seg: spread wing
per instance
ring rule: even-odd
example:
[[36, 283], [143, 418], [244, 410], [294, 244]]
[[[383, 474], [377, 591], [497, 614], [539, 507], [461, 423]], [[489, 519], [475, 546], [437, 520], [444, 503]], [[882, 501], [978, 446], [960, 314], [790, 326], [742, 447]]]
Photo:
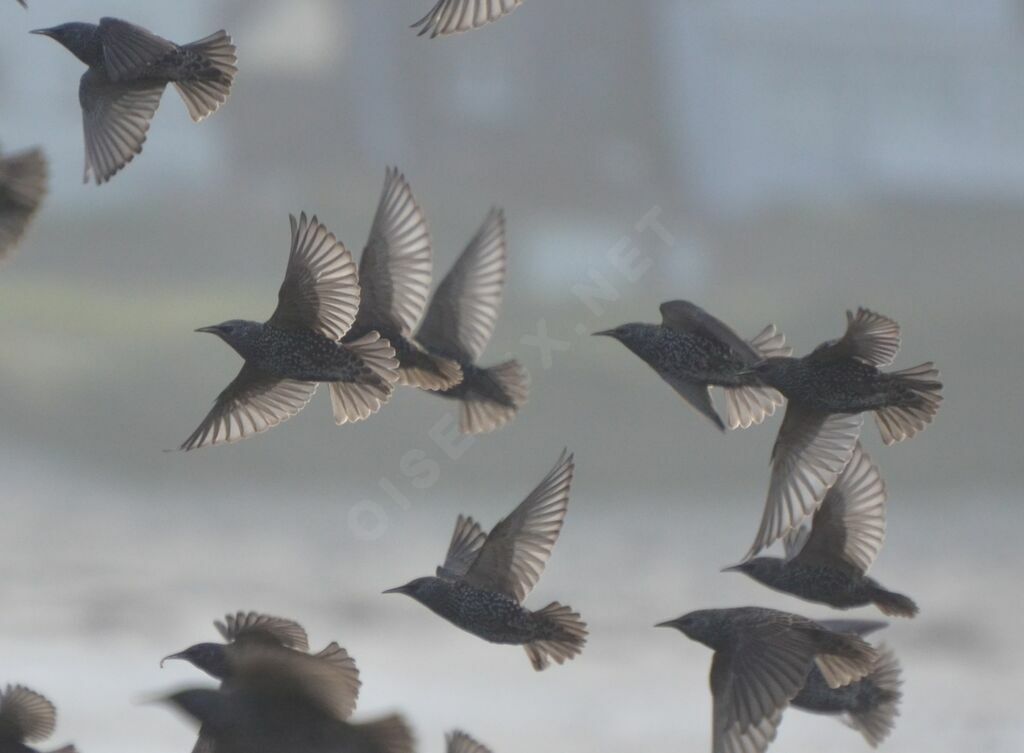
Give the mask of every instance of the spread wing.
[[564, 451], [555, 466], [533, 491], [511, 514], [496, 525], [484, 542], [477, 557], [464, 576], [466, 582], [479, 588], [503, 593], [522, 602], [538, 580], [561, 530], [568, 507], [570, 487], [574, 469], [573, 456]]
[[278, 305], [268, 323], [283, 329], [311, 329], [334, 341], [340, 341], [354, 321], [360, 304], [360, 292], [356, 267], [351, 255], [343, 245], [314, 215], [310, 221], [303, 212], [298, 220], [291, 215], [291, 247], [285, 278], [280, 288]]
[[878, 554], [884, 541], [885, 527], [886, 488], [877, 467], [857, 442], [851, 459], [835, 484], [828, 492], [814, 516], [810, 532], [801, 548], [788, 533], [785, 540], [788, 557], [804, 562], [815, 562], [851, 568], [863, 574], [869, 568]]
[[425, 216], [416, 201], [404, 176], [394, 168], [389, 168], [368, 241], [360, 261], [359, 272], [362, 298], [358, 318], [362, 330], [387, 325], [402, 332], [406, 337], [410, 336], [422, 317], [428, 297], [432, 271], [431, 244]]
[[736, 352], [744, 356], [752, 363], [761, 360], [762, 356], [751, 344], [741, 338], [728, 326], [693, 303], [682, 300], [664, 302], [660, 307], [664, 326], [668, 327], [682, 333], [699, 334], [727, 345]]
[[495, 209], [489, 213], [483, 224], [439, 286], [429, 306], [417, 337], [418, 341], [429, 350], [463, 362], [474, 362], [481, 355], [492, 335], [499, 315], [506, 269], [506, 249], [504, 216], [501, 210]]
[[85, 147], [84, 181], [88, 182], [90, 175], [99, 184], [105, 183], [130, 162], [141, 152], [146, 139], [150, 123], [159, 105], [165, 84], [145, 80], [116, 82], [111, 81], [102, 74], [90, 69], [81, 77], [79, 97], [82, 110]]
[[823, 359], [854, 358], [879, 368], [890, 365], [899, 351], [901, 340], [900, 326], [893, 320], [864, 308], [859, 308], [856, 313], [847, 310], [848, 329], [841, 339], [820, 345], [811, 356]]
[[125, 81], [146, 76], [148, 68], [161, 59], [178, 49], [175, 44], [154, 34], [143, 28], [115, 18], [105, 17], [100, 20], [98, 31], [103, 46], [104, 62], [107, 75], [112, 81]]
[[316, 383], [280, 379], [246, 363], [238, 375], [216, 399], [214, 406], [199, 426], [179, 448], [186, 451], [202, 447], [234, 442], [269, 429], [295, 415], [309, 402], [318, 387]]
[[47, 739], [52, 733], [56, 724], [56, 709], [47, 698], [21, 685], [7, 685], [5, 690], [0, 695], [0, 738], [20, 742], [37, 742]]
[[48, 172], [46, 158], [40, 149], [34, 149], [0, 158], [0, 260], [4, 257], [9, 249], [21, 238], [46, 193]]
[[436, 572], [437, 577], [452, 579], [459, 579], [465, 576], [471, 566], [476, 559], [487, 537], [478, 523], [468, 516], [459, 515], [444, 563]]
[[798, 526], [816, 510], [851, 458], [863, 423], [861, 414], [824, 414], [806, 410], [790, 402], [773, 449], [769, 489], [761, 524], [748, 556], [752, 556]]
[[420, 28], [419, 35], [430, 34], [431, 38], [468, 31], [478, 28], [510, 13], [521, 4], [523, 0], [439, 0], [427, 14], [413, 25], [412, 28]]
[[456, 730], [446, 735], [447, 753], [491, 753], [491, 750], [479, 743], [467, 734]]
[[226, 615], [224, 622], [215, 621], [214, 626], [228, 643], [250, 640], [267, 642], [301, 651], [308, 651], [308, 639], [305, 629], [295, 621], [266, 615], [251, 611], [247, 613], [239, 611], [235, 614]]

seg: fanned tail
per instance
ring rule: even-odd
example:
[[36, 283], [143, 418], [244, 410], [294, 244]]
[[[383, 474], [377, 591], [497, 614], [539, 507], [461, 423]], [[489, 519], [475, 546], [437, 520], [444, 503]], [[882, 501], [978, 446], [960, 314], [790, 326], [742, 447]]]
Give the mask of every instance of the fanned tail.
[[[730, 429], [747, 428], [761, 423], [768, 417], [774, 414], [775, 410], [784, 403], [784, 397], [772, 387], [757, 385], [745, 385], [736, 387], [724, 387], [727, 409], [727, 422]], [[769, 324], [760, 333], [750, 340], [749, 344], [761, 358], [786, 357], [792, 355], [792, 348], [786, 344], [785, 336], [773, 324]]]
[[535, 613], [536, 617], [548, 620], [554, 627], [559, 636], [525, 644], [524, 648], [535, 670], [541, 671], [547, 668], [552, 660], [560, 665], [578, 655], [586, 643], [587, 629], [579, 614], [575, 612], [569, 607], [553, 602]]
[[359, 357], [370, 373], [370, 379], [357, 382], [334, 382], [329, 386], [335, 420], [338, 425], [364, 420], [377, 411], [390, 399], [394, 389], [394, 384], [398, 379], [398, 363], [393, 347], [375, 331], [344, 346]]
[[365, 738], [371, 749], [378, 753], [414, 753], [414, 738], [408, 725], [402, 716], [394, 714], [372, 722], [355, 725]]
[[899, 705], [902, 695], [900, 688], [902, 683], [900, 665], [892, 651], [887, 646], [879, 646], [879, 658], [875, 668], [866, 680], [873, 686], [873, 698], [867, 710], [849, 713], [844, 719], [847, 724], [861, 733], [872, 747], [876, 747], [889, 735], [895, 724], [895, 719], [899, 714]]
[[231, 38], [225, 31], [221, 30], [199, 41], [183, 46], [185, 50], [197, 54], [203, 63], [202, 67], [193, 78], [173, 82], [185, 103], [194, 122], [198, 122], [209, 116], [228, 100], [237, 70], [237, 62], [236, 49]]
[[493, 382], [500, 389], [502, 400], [486, 394], [470, 389], [461, 401], [460, 414], [460, 431], [465, 434], [479, 434], [493, 431], [508, 423], [527, 400], [529, 385], [529, 374], [517, 361], [511, 360], [485, 370], [485, 378]]
[[447, 390], [461, 383], [463, 376], [462, 369], [455, 361], [428, 353], [422, 350], [416, 350], [403, 356], [403, 361], [399, 369], [399, 384], [431, 391]]
[[917, 366], [890, 374], [900, 386], [911, 391], [913, 397], [905, 404], [891, 406], [875, 411], [875, 419], [884, 443], [888, 445], [913, 437], [931, 423], [938, 410], [943, 398], [940, 394], [943, 386], [938, 371], [930, 361]]
[[885, 615], [912, 618], [918, 614], [919, 608], [913, 600], [904, 595], [887, 590], [877, 585], [872, 591], [871, 595], [872, 601]]

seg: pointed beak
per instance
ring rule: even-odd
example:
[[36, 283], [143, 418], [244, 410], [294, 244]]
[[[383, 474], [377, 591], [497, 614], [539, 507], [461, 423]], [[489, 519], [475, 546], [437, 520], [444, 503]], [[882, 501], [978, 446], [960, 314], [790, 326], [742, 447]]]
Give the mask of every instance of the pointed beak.
[[160, 662], [160, 668], [163, 668], [165, 662], [169, 660], [186, 660], [187, 658], [185, 652], [181, 652], [165, 656]]
[[30, 33], [33, 34], [42, 35], [52, 37], [53, 33], [53, 30], [49, 28], [42, 28], [40, 29], [31, 30]]
[[676, 627], [677, 620], [673, 619], [675, 620], [671, 620], [655, 624], [654, 627], [660, 628], [663, 627], [668, 627], [672, 628]]
[[607, 330], [599, 331], [592, 333], [592, 336], [596, 336], [615, 337], [615, 330]]
[[201, 327], [194, 330], [194, 332], [203, 333], [218, 334], [219, 330], [218, 326], [214, 325], [209, 326]]
[[402, 586], [396, 587], [388, 589], [382, 592], [384, 594], [398, 593], [405, 594], [407, 593], [408, 585], [404, 585]]
[[741, 562], [721, 568], [720, 572], [731, 572], [740, 571], [744, 563]]

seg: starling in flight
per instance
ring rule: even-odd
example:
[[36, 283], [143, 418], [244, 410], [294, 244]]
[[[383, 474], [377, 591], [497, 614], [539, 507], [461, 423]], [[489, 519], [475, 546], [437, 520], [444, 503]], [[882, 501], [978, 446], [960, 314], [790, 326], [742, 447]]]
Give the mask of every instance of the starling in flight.
[[916, 604], [908, 597], [887, 590], [865, 574], [882, 547], [885, 531], [886, 488], [877, 468], [857, 442], [852, 458], [815, 513], [809, 530], [805, 527], [794, 528], [784, 536], [786, 558], [755, 557], [726, 569], [740, 571], [769, 587], [804, 599], [844, 609], [873, 603], [885, 614], [912, 618], [918, 611]]
[[431, 38], [459, 33], [476, 29], [509, 14], [521, 4], [523, 0], [439, 0], [429, 12], [411, 27], [420, 29], [419, 36], [429, 34]]
[[47, 191], [47, 162], [41, 150], [33, 149], [4, 157], [0, 155], [0, 260], [4, 259], [24, 233]]
[[915, 435], [931, 422], [941, 402], [939, 374], [931, 362], [901, 371], [886, 373], [879, 370], [893, 361], [900, 345], [900, 330], [895, 321], [860, 307], [856, 314], [847, 311], [848, 327], [844, 337], [823, 344], [803, 358], [771, 357], [754, 366], [753, 373], [787, 397], [787, 409], [773, 450], [770, 482], [762, 524], [748, 556], [752, 556], [803, 522], [816, 508], [851, 458], [862, 427], [862, 411], [873, 411], [884, 442], [889, 445]]
[[757, 607], [699, 610], [657, 626], [675, 628], [714, 651], [710, 679], [713, 702], [713, 732], [712, 753], [762, 753], [774, 738], [784, 709], [798, 694], [815, 668], [819, 669], [828, 689], [840, 688], [868, 676], [875, 666], [878, 654], [871, 646], [855, 635], [833, 632], [820, 624], [796, 615]]
[[398, 373], [393, 347], [375, 331], [347, 345], [340, 342], [355, 320], [360, 298], [356, 267], [348, 251], [314, 216], [310, 222], [303, 213], [298, 221], [291, 216], [292, 245], [276, 311], [267, 322], [233, 320], [196, 330], [218, 335], [246, 360], [238, 376], [218, 397], [212, 410], [180, 449], [187, 450], [239, 440], [271, 428], [298, 413], [311, 399], [319, 382], [329, 382], [335, 419], [338, 424], [366, 419], [390, 399]]
[[446, 735], [446, 753], [491, 753], [491, 750], [479, 743], [467, 734], [457, 730]]
[[98, 185], [106, 182], [141, 152], [149, 127], [167, 83], [173, 83], [184, 101], [194, 122], [199, 122], [217, 110], [228, 98], [237, 70], [235, 48], [229, 35], [222, 30], [196, 42], [180, 46], [125, 21], [109, 17], [101, 19], [98, 25], [89, 23], [68, 23], [31, 32], [48, 36], [60, 43], [89, 68], [80, 81], [79, 98], [82, 107], [86, 154], [84, 179], [87, 183], [91, 175]]
[[733, 429], [759, 424], [783, 403], [783, 398], [776, 390], [764, 385], [750, 369], [760, 360], [775, 356], [788, 356], [792, 350], [785, 345], [785, 336], [770, 324], [749, 342], [743, 340], [730, 327], [689, 301], [675, 300], [660, 305], [662, 324], [631, 323], [594, 334], [615, 338], [645, 362], [682, 397], [721, 430], [725, 431], [725, 425], [715, 409], [710, 394], [711, 385], [723, 388], [726, 398], [728, 426]]
[[508, 423], [526, 401], [530, 376], [516, 360], [510, 360], [493, 367], [483, 368], [475, 365], [493, 334], [500, 309], [506, 266], [505, 223], [503, 213], [496, 209], [491, 211], [480, 228], [435, 292], [417, 336], [418, 342], [431, 354], [455, 361], [462, 368], [463, 378], [458, 385], [437, 394], [460, 401], [460, 430], [467, 435], [490, 432]]
[[[878, 658], [871, 672], [862, 679], [840, 688], [830, 688], [817, 668], [813, 669], [802, 689], [792, 701], [793, 707], [817, 713], [840, 716], [847, 725], [860, 732], [871, 747], [877, 747], [892, 731], [902, 695], [901, 667], [892, 650], [883, 645], [877, 647]], [[836, 632], [852, 632], [862, 636], [885, 624], [867, 622], [857, 626], [855, 621], [820, 621], [822, 625]]]
[[356, 724], [347, 722], [341, 709], [350, 709], [354, 704], [351, 688], [337, 682], [339, 673], [331, 661], [267, 642], [253, 642], [230, 654], [231, 675], [220, 690], [190, 689], [173, 694], [167, 700], [201, 723], [201, 735], [197, 750], [219, 753], [388, 753], [412, 753], [413, 741], [408, 726], [401, 717], [394, 715], [373, 722]]
[[436, 577], [418, 578], [403, 586], [384, 592], [406, 594], [458, 627], [492, 643], [523, 645], [535, 671], [548, 668], [551, 659], [560, 664], [580, 654], [586, 639], [586, 625], [571, 608], [554, 602], [536, 612], [523, 608], [522, 602], [538, 580], [560, 532], [568, 507], [570, 487], [574, 468], [572, 456], [564, 451], [553, 469], [514, 511], [495, 526], [488, 536], [471, 517], [459, 515], [444, 564], [436, 570]]
[[429, 293], [432, 270], [431, 244], [426, 221], [403, 175], [396, 169], [389, 169], [368, 241], [360, 261], [359, 272], [361, 299], [356, 320], [341, 342], [350, 343], [376, 331], [392, 345], [399, 362], [399, 383], [429, 390], [450, 389], [462, 380], [462, 370], [454, 361], [427, 353], [412, 340], [412, 334], [423, 315]]
[[[38, 743], [50, 737], [56, 727], [56, 710], [53, 704], [45, 697], [21, 685], [7, 685], [5, 690], [0, 693], [0, 753], [36, 753], [36, 749], [28, 746], [27, 743]], [[52, 753], [77, 753], [74, 745], [67, 745]]]

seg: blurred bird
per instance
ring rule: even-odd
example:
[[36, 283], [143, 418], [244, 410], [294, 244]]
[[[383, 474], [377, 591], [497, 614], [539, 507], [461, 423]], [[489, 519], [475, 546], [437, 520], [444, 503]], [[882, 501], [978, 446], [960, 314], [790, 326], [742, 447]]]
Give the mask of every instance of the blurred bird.
[[27, 4], [26, 0], [16, 0], [22, 7], [27, 9]]
[[457, 730], [446, 734], [446, 753], [491, 753], [490, 749], [482, 745], [465, 733]]
[[711, 400], [710, 386], [722, 387], [726, 397], [728, 425], [733, 429], [759, 424], [783, 403], [782, 395], [773, 388], [765, 386], [751, 370], [755, 363], [772, 356], [788, 356], [792, 351], [785, 343], [785, 337], [771, 323], [749, 342], [739, 337], [730, 327], [689, 301], [675, 300], [660, 305], [662, 324], [631, 323], [593, 334], [615, 338], [645, 362], [682, 397], [722, 431], [726, 428]]
[[[889, 647], [882, 645], [877, 648], [878, 658], [873, 670], [862, 679], [840, 688], [830, 688], [817, 668], [813, 669], [802, 689], [792, 701], [794, 707], [817, 713], [840, 716], [847, 725], [858, 731], [872, 747], [876, 747], [892, 732], [902, 696], [901, 666]], [[855, 621], [820, 621], [822, 625], [835, 632], [848, 632], [863, 636], [885, 624], [866, 622], [858, 625]]]
[[429, 33], [431, 38], [459, 33], [476, 29], [509, 14], [519, 6], [523, 0], [439, 0], [429, 12], [411, 27], [420, 29], [419, 36]]
[[220, 689], [188, 689], [173, 694], [165, 700], [200, 722], [203, 750], [222, 753], [412, 753], [413, 736], [404, 720], [398, 714], [363, 724], [348, 723], [338, 712], [338, 708], [346, 704], [333, 677], [335, 673], [329, 664], [301, 652], [265, 644], [253, 644], [234, 657], [230, 684]]
[[813, 669], [818, 668], [829, 689], [846, 686], [869, 675], [876, 665], [878, 654], [871, 646], [855, 635], [833, 632], [820, 624], [796, 615], [764, 608], [743, 607], [696, 611], [656, 626], [674, 628], [714, 650], [710, 679], [713, 702], [713, 753], [762, 753], [774, 738], [784, 709], [800, 693]]
[[0, 156], [0, 260], [4, 259], [9, 252], [23, 235], [41, 203], [47, 191], [48, 169], [46, 158], [40, 149], [32, 149], [4, 157]]
[[770, 483], [762, 522], [748, 558], [801, 524], [814, 511], [851, 458], [862, 427], [862, 411], [873, 411], [886, 445], [914, 436], [932, 421], [941, 401], [939, 373], [930, 362], [902, 371], [883, 373], [879, 368], [891, 364], [900, 346], [900, 329], [897, 322], [861, 307], [856, 314], [847, 311], [848, 327], [843, 338], [825, 343], [803, 358], [769, 357], [752, 368], [756, 375], [787, 397], [787, 410], [772, 452]]
[[431, 354], [455, 361], [462, 369], [463, 379], [457, 386], [437, 394], [460, 401], [460, 431], [466, 435], [490, 432], [508, 423], [526, 401], [530, 376], [516, 360], [510, 360], [487, 369], [475, 365], [493, 334], [500, 309], [506, 266], [505, 220], [502, 212], [494, 208], [434, 293], [416, 339]]
[[79, 98], [82, 109], [85, 139], [85, 181], [92, 177], [98, 185], [106, 182], [141, 152], [150, 124], [167, 83], [173, 83], [184, 101], [194, 122], [199, 122], [217, 110], [228, 99], [237, 69], [236, 50], [229, 35], [223, 29], [197, 42], [180, 46], [125, 21], [107, 17], [98, 23], [68, 23], [31, 32], [52, 37], [89, 67], [80, 82]]
[[384, 592], [406, 594], [458, 627], [492, 643], [523, 645], [535, 671], [546, 669], [552, 660], [560, 664], [578, 655], [586, 641], [586, 625], [572, 609], [555, 601], [535, 613], [524, 608], [522, 602], [538, 581], [561, 530], [568, 507], [570, 487], [574, 469], [573, 456], [563, 452], [554, 468], [513, 512], [494, 527], [488, 536], [471, 517], [459, 515], [444, 564], [436, 570], [436, 577], [423, 577]]
[[[53, 704], [45, 697], [23, 686], [8, 684], [3, 692], [0, 692], [0, 753], [37, 753], [36, 749], [25, 744], [41, 742], [50, 737], [56, 727], [56, 710]], [[52, 753], [77, 753], [74, 745], [67, 745]]]
[[374, 330], [348, 345], [340, 342], [354, 322], [360, 299], [356, 268], [349, 251], [314, 216], [310, 222], [303, 213], [298, 220], [291, 216], [292, 248], [275, 313], [264, 323], [235, 319], [195, 330], [218, 335], [244, 358], [245, 364], [233, 382], [218, 397], [213, 408], [193, 434], [180, 446], [183, 450], [236, 441], [276, 426], [299, 412], [311, 399], [319, 382], [329, 382], [335, 419], [338, 424], [366, 419], [390, 399], [398, 373], [393, 347]]
[[422, 317], [428, 299], [432, 270], [431, 244], [426, 220], [404, 176], [397, 169], [388, 168], [384, 186], [368, 240], [359, 264], [361, 299], [356, 320], [341, 342], [350, 344], [375, 330], [393, 346], [399, 362], [399, 383], [429, 390], [450, 389], [462, 380], [462, 370], [454, 361], [427, 353], [411, 337]]
[[744, 573], [771, 588], [808, 600], [843, 609], [874, 603], [884, 614], [913, 618], [918, 612], [916, 604], [907, 597], [887, 590], [865, 574], [877, 556], [884, 542], [886, 490], [877, 468], [857, 442], [852, 458], [815, 513], [811, 526], [792, 529], [784, 538], [787, 558], [755, 557], [725, 569]]

